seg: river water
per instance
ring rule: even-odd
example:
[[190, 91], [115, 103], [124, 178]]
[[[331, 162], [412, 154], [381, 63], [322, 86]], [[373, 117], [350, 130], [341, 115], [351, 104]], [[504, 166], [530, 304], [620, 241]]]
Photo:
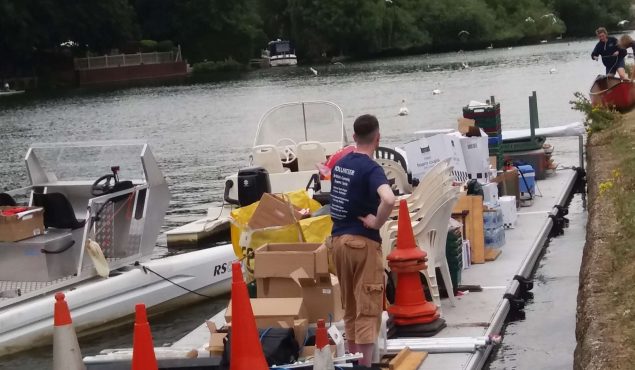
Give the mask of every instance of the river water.
[[[501, 103], [503, 129], [528, 128], [528, 98], [532, 91], [537, 92], [541, 128], [581, 120], [581, 114], [569, 108], [575, 91], [587, 92], [594, 77], [604, 71], [600, 63], [591, 61], [590, 54], [594, 40], [574, 41], [458, 53], [413, 56], [372, 61], [346, 63], [342, 66], [313, 66], [319, 73], [315, 77], [307, 67], [263, 69], [251, 72], [238, 79], [214, 83], [130, 88], [121, 90], [86, 91], [76, 90], [58, 95], [0, 99], [0, 136], [3, 140], [0, 149], [0, 191], [28, 185], [22, 157], [31, 142], [45, 142], [114, 139], [144, 139], [148, 141], [168, 180], [172, 196], [164, 231], [202, 216], [209, 205], [221, 203], [224, 177], [247, 165], [248, 155], [260, 116], [272, 106], [289, 101], [308, 100], [331, 100], [343, 109], [348, 132], [352, 132], [352, 122], [359, 114], [372, 113], [380, 119], [383, 146], [393, 146], [412, 139], [415, 130], [455, 127], [463, 107], [471, 100], [484, 101], [493, 95]], [[201, 304], [156, 318], [152, 323], [156, 344], [173, 341], [217, 311], [225, 303], [221, 300]], [[84, 354], [93, 354], [103, 347], [130, 347], [132, 330], [128, 327], [81, 341]], [[50, 366], [50, 347], [0, 359], [0, 368], [12, 369], [43, 368]], [[576, 164], [577, 148], [575, 143], [557, 147], [555, 155], [567, 157], [570, 164]], [[397, 116], [403, 98], [411, 114], [404, 117]], [[468, 69], [461, 69], [462, 62], [470, 64]], [[571, 283], [568, 289], [577, 290], [577, 284]], [[442, 90], [441, 94], [432, 95], [434, 89]]]

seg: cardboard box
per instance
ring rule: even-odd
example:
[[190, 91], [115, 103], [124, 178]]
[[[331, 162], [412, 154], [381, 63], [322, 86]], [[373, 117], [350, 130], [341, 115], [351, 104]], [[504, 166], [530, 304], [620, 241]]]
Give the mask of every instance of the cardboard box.
[[298, 281], [296, 281], [291, 278], [271, 277], [256, 279], [257, 295], [258, 298], [285, 298], [302, 297], [302, 288]]
[[514, 169], [513, 170], [507, 171], [500, 173], [494, 178], [490, 181], [498, 184], [498, 192], [499, 198], [503, 196], [515, 196], [518, 203], [520, 198], [519, 177], [518, 170]]
[[[307, 314], [305, 306], [303, 302], [303, 298], [256, 298], [250, 300], [256, 323], [259, 328], [272, 327], [280, 327], [282, 322], [290, 328], [294, 324], [294, 320], [307, 318]], [[226, 322], [230, 323], [232, 318], [232, 303], [230, 299], [225, 315]]]
[[294, 223], [303, 218], [303, 212], [295, 207], [291, 204], [275, 194], [265, 193], [262, 197], [248, 224], [251, 229], [259, 229], [276, 226], [285, 226]]
[[22, 208], [26, 208], [26, 210], [15, 214], [3, 215], [3, 211], [6, 211], [17, 208], [14, 206], [0, 206], [0, 241], [5, 242], [13, 242], [29, 238], [43, 234], [45, 229], [43, 223], [43, 208], [39, 207], [19, 207]]
[[306, 308], [307, 317], [310, 323], [316, 323], [319, 318], [328, 320], [331, 315], [333, 321], [338, 321], [342, 319], [344, 314], [341, 297], [341, 290], [338, 279], [333, 273], [328, 277], [323, 277], [316, 280], [304, 278], [296, 280], [289, 278], [269, 278], [257, 279], [257, 291], [258, 297], [276, 298], [281, 297], [302, 297]]
[[328, 320], [331, 314], [333, 322], [342, 320], [344, 313], [341, 297], [341, 291], [338, 279], [335, 275], [331, 275], [330, 278], [322, 279], [315, 281], [308, 279], [301, 279], [300, 282], [302, 286], [302, 295], [304, 303], [307, 308], [307, 317], [310, 323], [316, 323], [318, 319], [323, 319]]
[[210, 331], [210, 339], [207, 348], [210, 353], [216, 355], [221, 355], [224, 351], [224, 340], [226, 336], [227, 338], [228, 333], [221, 333], [217, 330], [216, 326], [213, 322], [205, 321]]
[[269, 243], [262, 246], [255, 251], [255, 265], [254, 278], [261, 278], [274, 277], [289, 278], [295, 272], [297, 278], [308, 278], [315, 279], [321, 276], [329, 276], [327, 248], [324, 244], [314, 243]]
[[450, 134], [440, 134], [429, 137], [416, 140], [405, 144], [403, 148], [406, 154], [409, 169], [412, 173], [413, 177], [420, 178], [428, 172], [436, 163], [449, 158], [451, 159], [450, 164], [454, 167], [453, 174], [457, 180], [462, 182], [467, 180], [467, 170], [460, 141], [462, 137]]
[[461, 145], [469, 179], [477, 179], [479, 182], [484, 184], [489, 182], [490, 175], [489, 168], [490, 164], [489, 161], [488, 138], [487, 134], [481, 129], [474, 130], [470, 130], [470, 134], [475, 136], [465, 137], [461, 138]]

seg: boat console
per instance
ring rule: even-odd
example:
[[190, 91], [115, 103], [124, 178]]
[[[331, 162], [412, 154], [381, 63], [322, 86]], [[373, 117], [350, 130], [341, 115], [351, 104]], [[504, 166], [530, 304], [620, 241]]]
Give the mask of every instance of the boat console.
[[32, 294], [96, 276], [95, 260], [86, 247], [90, 241], [96, 242], [108, 262], [111, 271], [134, 262], [149, 258], [154, 248], [159, 231], [169, 204], [169, 194], [166, 182], [147, 144], [139, 141], [117, 141], [113, 142], [94, 142], [47, 144], [35, 144], [28, 149], [25, 159], [27, 173], [32, 185], [7, 193], [22, 205], [43, 208], [44, 233], [14, 242], [0, 242], [0, 308], [15, 301], [6, 299], [6, 291], [13, 291], [20, 297], [26, 297]]

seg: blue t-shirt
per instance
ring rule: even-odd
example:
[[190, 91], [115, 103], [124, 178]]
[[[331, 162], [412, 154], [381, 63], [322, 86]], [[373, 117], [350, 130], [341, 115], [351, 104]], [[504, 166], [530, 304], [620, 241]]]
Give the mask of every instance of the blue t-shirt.
[[347, 234], [363, 236], [376, 241], [382, 242], [378, 230], [366, 228], [358, 217], [370, 214], [376, 215], [380, 200], [377, 190], [382, 184], [389, 184], [382, 167], [364, 153], [350, 153], [337, 162], [331, 173], [331, 215], [333, 222], [332, 236]]

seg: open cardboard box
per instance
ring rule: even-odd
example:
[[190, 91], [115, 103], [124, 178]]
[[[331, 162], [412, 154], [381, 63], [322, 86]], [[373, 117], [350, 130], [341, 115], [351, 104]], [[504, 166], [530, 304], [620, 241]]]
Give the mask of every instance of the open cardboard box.
[[254, 276], [256, 279], [261, 278], [277, 277], [282, 278], [289, 278], [291, 274], [300, 269], [304, 271], [303, 275], [298, 278], [305, 278], [316, 279], [322, 276], [329, 276], [327, 248], [324, 244], [314, 243], [266, 243], [255, 251], [255, 258], [254, 262], [255, 266]]
[[13, 242], [33, 237], [44, 233], [43, 214], [43, 208], [39, 207], [19, 207], [22, 208], [26, 208], [26, 210], [15, 214], [7, 215], [3, 215], [3, 211], [17, 208], [14, 206], [0, 206], [0, 242]]
[[287, 278], [261, 278], [256, 280], [258, 297], [303, 297], [306, 309], [307, 317], [310, 323], [316, 323], [318, 319], [338, 321], [342, 319], [344, 314], [341, 298], [341, 291], [338, 279], [335, 275], [331, 275], [317, 279], [291, 277]]
[[[261, 328], [272, 327], [284, 327], [281, 325], [288, 325], [285, 327], [290, 327], [294, 325], [294, 320], [307, 318], [307, 312], [302, 298], [256, 298], [250, 300], [257, 326]], [[225, 315], [226, 322], [230, 323], [232, 318], [232, 303], [230, 299]]]
[[221, 355], [224, 351], [224, 340], [226, 336], [227, 338], [228, 333], [224, 333], [218, 332], [216, 324], [210, 321], [206, 321], [206, 325], [210, 331], [210, 339], [207, 348], [210, 354], [217, 355]]
[[289, 202], [278, 196], [270, 193], [265, 193], [261, 198], [259, 204], [248, 222], [248, 226], [252, 229], [260, 229], [268, 227], [281, 226], [285, 226], [296, 222], [306, 216], [306, 213], [294, 206]]

